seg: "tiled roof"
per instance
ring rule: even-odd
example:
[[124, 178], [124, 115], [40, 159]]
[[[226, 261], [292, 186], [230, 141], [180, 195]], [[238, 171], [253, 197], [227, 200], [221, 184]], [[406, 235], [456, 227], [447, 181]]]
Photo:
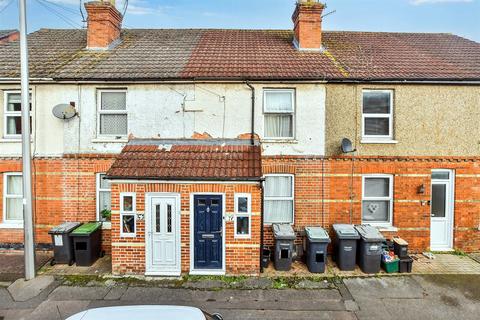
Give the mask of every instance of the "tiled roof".
[[17, 32], [17, 30], [11, 29], [7, 30], [0, 30], [0, 39], [1, 39], [10, 35], [13, 33]]
[[[323, 32], [323, 43], [326, 50], [322, 52], [297, 51], [292, 44], [293, 31], [277, 30], [224, 30], [202, 29], [127, 29], [123, 31], [121, 44], [109, 51], [86, 51], [86, 30], [43, 29], [29, 35], [31, 71], [31, 78], [52, 78], [56, 80], [184, 80], [201, 79], [224, 80], [234, 79], [249, 80], [458, 80], [480, 80], [480, 44], [451, 34], [397, 33], [327, 31]], [[0, 46], [0, 78], [19, 78], [18, 41]]]
[[248, 140], [185, 140], [179, 141], [145, 140], [134, 140], [126, 145], [106, 175], [111, 179], [129, 179], [190, 180], [259, 180], [261, 176], [261, 150], [259, 144], [250, 145]]

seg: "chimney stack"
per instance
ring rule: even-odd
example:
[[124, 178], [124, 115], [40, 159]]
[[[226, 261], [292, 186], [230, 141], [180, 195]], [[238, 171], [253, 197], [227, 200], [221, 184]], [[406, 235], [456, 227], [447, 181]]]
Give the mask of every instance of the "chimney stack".
[[296, 8], [293, 14], [292, 19], [294, 23], [294, 44], [299, 50], [314, 51], [320, 51], [322, 47], [322, 13], [325, 7], [325, 5], [317, 0], [297, 0]]
[[116, 45], [120, 40], [121, 27], [123, 18], [121, 13], [115, 8], [115, 0], [102, 0], [98, 1], [91, 1], [84, 4], [88, 15], [87, 22], [87, 48], [89, 49], [106, 50]]

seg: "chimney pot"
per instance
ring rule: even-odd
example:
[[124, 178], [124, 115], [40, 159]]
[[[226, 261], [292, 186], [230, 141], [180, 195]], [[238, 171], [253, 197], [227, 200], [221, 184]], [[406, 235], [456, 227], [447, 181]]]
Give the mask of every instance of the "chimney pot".
[[296, 7], [292, 17], [294, 24], [294, 45], [300, 50], [320, 51], [322, 47], [322, 15], [325, 5], [317, 0], [297, 0]]
[[105, 50], [110, 48], [116, 44], [120, 40], [121, 26], [123, 18], [121, 13], [115, 8], [115, 0], [102, 0], [98, 1], [91, 1], [84, 4], [88, 15], [87, 22], [87, 49], [98, 49]]

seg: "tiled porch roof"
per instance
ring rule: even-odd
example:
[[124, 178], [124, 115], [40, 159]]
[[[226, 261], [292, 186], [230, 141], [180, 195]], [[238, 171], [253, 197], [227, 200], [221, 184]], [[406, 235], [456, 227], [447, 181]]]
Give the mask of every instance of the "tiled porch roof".
[[230, 180], [235, 181], [258, 180], [262, 177], [261, 166], [261, 148], [257, 141], [253, 146], [249, 140], [143, 140], [136, 139], [129, 142], [122, 151], [107, 173], [107, 178], [114, 180], [122, 179], [131, 180], [216, 180]]

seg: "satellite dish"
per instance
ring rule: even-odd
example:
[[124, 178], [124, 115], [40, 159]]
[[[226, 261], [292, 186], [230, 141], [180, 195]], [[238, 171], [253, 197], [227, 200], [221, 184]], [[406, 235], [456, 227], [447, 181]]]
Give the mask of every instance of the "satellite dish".
[[77, 115], [77, 112], [75, 108], [72, 104], [59, 104], [54, 107], [52, 111], [54, 116], [57, 118], [61, 119], [66, 120], [70, 119]]
[[349, 139], [345, 138], [343, 138], [341, 146], [343, 154], [344, 153], [351, 153], [356, 151], [356, 149], [353, 149], [352, 143]]

